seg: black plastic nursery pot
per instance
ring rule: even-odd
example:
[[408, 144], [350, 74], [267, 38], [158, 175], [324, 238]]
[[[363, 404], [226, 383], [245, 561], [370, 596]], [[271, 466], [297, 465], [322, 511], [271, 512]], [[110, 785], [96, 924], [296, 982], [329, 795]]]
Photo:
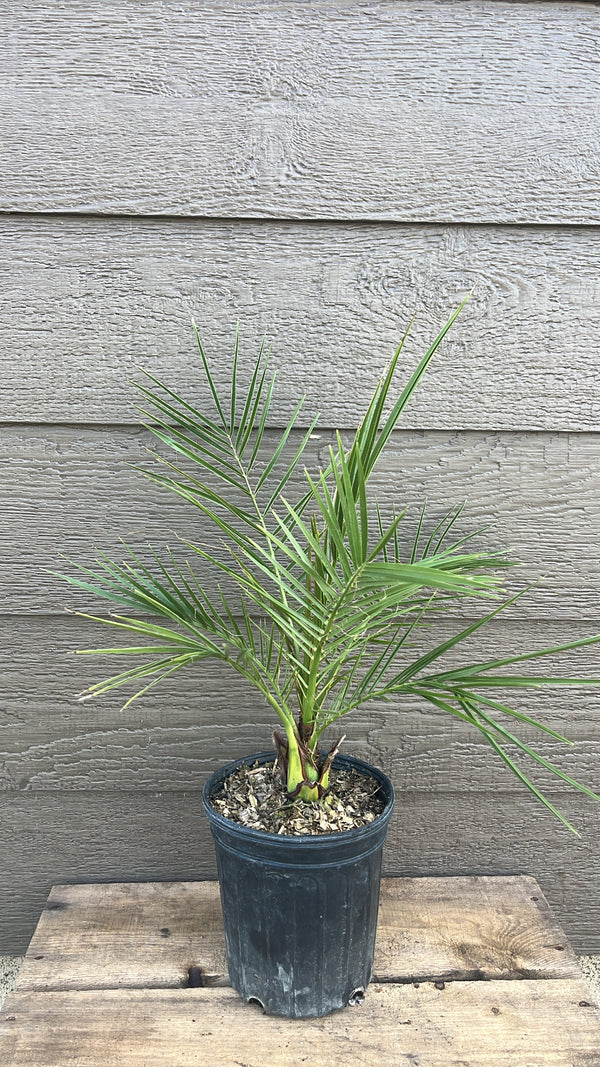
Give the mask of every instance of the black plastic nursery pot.
[[330, 834], [290, 836], [254, 830], [221, 816], [211, 807], [210, 798], [238, 766], [274, 760], [274, 752], [262, 753], [231, 762], [212, 775], [203, 789], [203, 802], [216, 847], [229, 973], [232, 985], [245, 1000], [259, 1002], [265, 1011], [288, 1017], [321, 1016], [347, 1005], [351, 999], [364, 991], [372, 977], [383, 847], [394, 802], [393, 787], [386, 774], [362, 761], [348, 756], [336, 756], [335, 767], [353, 769], [377, 781], [385, 802], [384, 811], [365, 827]]

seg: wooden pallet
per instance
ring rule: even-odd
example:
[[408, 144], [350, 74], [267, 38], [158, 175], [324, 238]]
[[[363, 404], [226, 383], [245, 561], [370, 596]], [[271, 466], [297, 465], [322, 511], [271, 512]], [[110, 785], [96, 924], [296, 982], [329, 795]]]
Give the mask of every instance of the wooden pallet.
[[228, 985], [217, 883], [208, 882], [54, 886], [32, 940], [15, 989], [0, 1016], [0, 1064], [4, 1067], [163, 1067], [200, 1064], [215, 1067], [293, 1067], [297, 1064], [435, 1067], [579, 1067], [600, 1066], [600, 1011], [583, 979], [575, 956], [532, 877], [391, 878], [383, 881], [374, 979], [363, 1002], [322, 1019], [286, 1020], [264, 1015], [258, 1007], [245, 1004]]

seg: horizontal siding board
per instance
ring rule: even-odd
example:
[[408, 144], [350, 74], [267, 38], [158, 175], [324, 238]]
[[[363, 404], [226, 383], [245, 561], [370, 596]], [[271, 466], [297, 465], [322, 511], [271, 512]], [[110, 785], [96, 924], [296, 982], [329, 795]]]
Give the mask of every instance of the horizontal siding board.
[[[350, 219], [431, 222], [599, 224], [597, 149], [600, 125], [596, 106], [566, 105], [552, 109], [536, 105], [514, 110], [482, 105], [476, 109], [423, 106], [356, 104], [351, 101], [318, 105], [265, 102], [261, 105], [228, 101], [114, 100], [110, 93], [97, 98], [58, 89], [50, 93], [22, 93], [14, 112], [14, 95], [0, 97], [8, 162], [0, 192], [0, 209], [9, 212], [71, 212], [128, 215], [167, 215], [237, 218]], [[18, 180], [19, 175], [34, 175], [41, 157], [44, 161], [44, 180]]]
[[[60, 617], [14, 621], [11, 630], [14, 651], [3, 673], [3, 698], [0, 713], [0, 790], [54, 791], [187, 790], [229, 759], [251, 752], [271, 749], [276, 716], [255, 691], [234, 673], [212, 663], [193, 665], [152, 690], [124, 711], [121, 707], [134, 690], [126, 688], [80, 704], [78, 697], [90, 683], [126, 668], [127, 662], [99, 656], [72, 656], [73, 649], [105, 644], [107, 635], [90, 621]], [[373, 703], [352, 713], [328, 733], [331, 741], [344, 732], [346, 750], [390, 770], [399, 789], [432, 792], [449, 789], [500, 796], [521, 793], [522, 788], [475, 730], [411, 696], [402, 696], [385, 705]], [[572, 748], [519, 722], [503, 721], [546, 758], [559, 764], [563, 771], [595, 788], [600, 764], [600, 689], [555, 687], [545, 690], [494, 694], [519, 712], [533, 716], [572, 740]], [[585, 624], [496, 620], [456, 651], [445, 656], [440, 668], [561, 644], [590, 633]], [[562, 674], [600, 675], [598, 646], [555, 657], [536, 669]], [[448, 638], [456, 628], [447, 620], [419, 642], [422, 650]], [[543, 790], [557, 785], [550, 773], [528, 761], [523, 766]]]
[[230, 374], [236, 320], [240, 322], [242, 376], [247, 380], [264, 334], [279, 376], [271, 422], [280, 426], [303, 394], [308, 414], [321, 411], [321, 426], [355, 427], [374, 387], [414, 311], [418, 310], [398, 380], [404, 379], [468, 290], [474, 291], [403, 418], [405, 427], [444, 428], [597, 430], [600, 417], [600, 380], [597, 353], [600, 330], [600, 291], [596, 230], [389, 226], [192, 221], [0, 218], [1, 325], [0, 330], [0, 422], [123, 423], [138, 421], [128, 380], [140, 365], [194, 396], [206, 395], [190, 319], [195, 318], [222, 385]]
[[[493, 524], [493, 528], [474, 542], [480, 548], [505, 549], [525, 566], [509, 572], [508, 581], [514, 591], [534, 581], [540, 582], [509, 611], [514, 617], [588, 618], [592, 629], [597, 629], [600, 577], [596, 547], [600, 538], [600, 437], [594, 434], [396, 432], [372, 477], [372, 495], [390, 515], [392, 504], [410, 509], [400, 534], [409, 550], [423, 500], [429, 501], [425, 529], [431, 531], [447, 510], [467, 500], [467, 507], [456, 528], [459, 537]], [[104, 611], [107, 603], [70, 587], [50, 571], [77, 572], [61, 556], [89, 565], [101, 551], [120, 561], [125, 556], [119, 537], [149, 560], [148, 543], [158, 550], [168, 544], [180, 557], [194, 560], [193, 552], [179, 544], [178, 538], [210, 539], [219, 554], [218, 538], [191, 505], [145, 479], [133, 467], [161, 468], [146, 452], [153, 439], [147, 431], [120, 428], [6, 426], [0, 434], [0, 504], [4, 518], [0, 534], [4, 581], [0, 599], [0, 612], [7, 614], [56, 612], [69, 608]], [[306, 448], [306, 466], [313, 471], [326, 462], [332, 435], [325, 431]], [[196, 559], [196, 568], [206, 587], [216, 593], [216, 574]], [[301, 474], [287, 493], [291, 500], [304, 490]], [[292, 437], [289, 447], [291, 456], [299, 440]]]
[[97, 2], [82, 4], [73, 20], [56, 1], [40, 9], [30, 3], [9, 22], [0, 98], [4, 114], [5, 157], [0, 186], [0, 207], [10, 211], [93, 211], [105, 213], [449, 221], [590, 223], [600, 221], [597, 152], [600, 124], [597, 107], [599, 18], [596, 8], [570, 4], [422, 3], [393, 2], [383, 7], [258, 3], [249, 12], [242, 3], [196, 8], [189, 4], [133, 3], [125, 13]]
[[[512, 104], [546, 103], [551, 92], [566, 94], [576, 103], [595, 103], [597, 13], [587, 4], [539, 2], [534, 13], [527, 4], [481, 0], [423, 0], [418, 4], [393, 0], [377, 7], [349, 0], [301, 2], [273, 0], [254, 0], [249, 18], [247, 6], [230, 0], [213, 0], [200, 6], [183, 1], [131, 0], [127, 8], [84, 0], [68, 13], [57, 0], [49, 0], [41, 11], [37, 0], [23, 0], [17, 12], [4, 0], [0, 6], [7, 22], [12, 17], [10, 37], [3, 42], [7, 70], [18, 75], [19, 84], [47, 89], [61, 82], [74, 91], [84, 83], [94, 89], [153, 96], [220, 98], [226, 93], [257, 97], [295, 99], [311, 96], [321, 101], [352, 96], [386, 100], [393, 91], [418, 102], [429, 94], [442, 104], [460, 100], [465, 106], [488, 101], [492, 90], [496, 99], [503, 89]], [[462, 66], [448, 60], [460, 53]], [[66, 62], [70, 54], [77, 56], [77, 65]]]
[[[3, 861], [0, 873], [0, 905], [3, 916], [0, 951], [11, 953], [24, 952], [53, 883], [70, 882], [189, 880], [217, 877], [214, 853], [198, 790], [186, 793], [110, 792], [35, 793], [24, 791], [4, 794], [0, 846]], [[576, 952], [600, 952], [597, 912], [600, 901], [600, 889], [597, 876], [600, 807], [582, 801], [560, 798], [566, 812], [583, 832], [579, 838], [557, 826], [551, 816], [526, 795], [514, 796], [506, 806], [495, 797], [446, 792], [431, 795], [413, 791], [399, 794], [384, 856], [384, 873], [392, 875], [437, 875], [529, 873], [536, 878]]]

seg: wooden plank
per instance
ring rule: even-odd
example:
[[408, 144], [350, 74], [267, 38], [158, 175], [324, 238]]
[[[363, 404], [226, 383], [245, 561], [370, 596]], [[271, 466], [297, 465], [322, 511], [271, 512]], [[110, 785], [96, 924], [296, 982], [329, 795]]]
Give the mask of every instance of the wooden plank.
[[[93, 885], [63, 885], [53, 887], [29, 947], [16, 984], [19, 992], [128, 988], [175, 988], [187, 985], [189, 966], [199, 967], [204, 987], [229, 985], [218, 882]], [[582, 977], [577, 959], [532, 877], [384, 879], [381, 894], [374, 975], [377, 982], [395, 982], [487, 979], [561, 979]]]
[[[114, 658], [73, 656], [72, 649], [102, 644], [108, 637], [92, 622], [66, 617], [7, 621], [15, 651], [3, 674], [3, 698], [0, 710], [0, 790], [35, 791], [86, 789], [96, 791], [186, 791], [235, 755], [270, 749], [276, 718], [263, 699], [235, 674], [209, 662], [184, 670], [123, 712], [130, 689], [80, 703], [77, 697], [91, 681], [115, 673]], [[391, 770], [398, 790], [453, 791], [505, 797], [523, 789], [476, 731], [415, 697], [405, 696], [393, 704], [371, 704], [348, 716], [344, 724], [346, 750]], [[542, 755], [579, 780], [594, 786], [600, 763], [600, 686], [569, 690], [558, 688], [504, 694], [515, 711], [533, 716], [574, 742], [569, 746], [520, 722], [516, 731]], [[553, 646], [590, 632], [591, 623], [494, 621], [486, 634], [474, 635], [460, 655], [447, 657], [445, 666], [489, 659], [491, 648], [497, 657], [545, 645]], [[592, 646], [585, 653], [551, 658], [554, 671], [597, 676], [599, 649]], [[448, 638], [464, 621], [446, 619], [413, 653]], [[548, 771], [530, 766], [539, 788], [555, 790], [557, 782]]]
[[[309, 225], [282, 223], [0, 217], [0, 256], [2, 320], [0, 422], [137, 423], [133, 389], [126, 383], [140, 364], [193, 398], [208, 398], [189, 320], [194, 315], [221, 384], [230, 374], [236, 319], [240, 320], [240, 369], [246, 380], [264, 333], [272, 347], [272, 362], [279, 375], [272, 424], [281, 426], [303, 394], [309, 414], [320, 411], [322, 427], [355, 427], [414, 310], [418, 309], [399, 379], [405, 377], [470, 287], [474, 292], [402, 418], [404, 428], [447, 429], [597, 431], [600, 393], [596, 351], [600, 327], [600, 284], [597, 267], [597, 235], [593, 229], [512, 227]], [[527, 7], [510, 5], [511, 18]]]
[[[200, 967], [204, 986], [229, 986], [218, 881], [193, 882], [151, 882], [53, 886], [20, 969], [19, 991], [37, 991], [126, 988], [130, 989], [181, 988], [189, 984], [189, 968]], [[579, 972], [573, 975], [567, 961], [565, 977], [577, 977]]]
[[[507, 582], [513, 590], [544, 577], [512, 610], [513, 616], [596, 620], [600, 588], [600, 568], [596, 546], [600, 538], [600, 500], [598, 474], [600, 467], [600, 434], [465, 434], [437, 431], [396, 433], [371, 480], [371, 494], [391, 516], [392, 503], [409, 510], [399, 534], [409, 554], [424, 499], [428, 504], [424, 530], [427, 536], [451, 507], [460, 505], [468, 496], [467, 507], [455, 529], [460, 537], [494, 523], [493, 529], [477, 539], [477, 548], [509, 549], [511, 558], [526, 565], [508, 575]], [[146, 453], [152, 436], [138, 431], [81, 427], [5, 427], [0, 436], [0, 505], [7, 520], [0, 531], [0, 545], [7, 587], [0, 610], [7, 614], [43, 614], [71, 609], [105, 612], [104, 603], [72, 588], [50, 571], [69, 569], [59, 555], [90, 565], [99, 550], [120, 560], [126, 554], [117, 541], [121, 536], [136, 553], [153, 563], [147, 547], [170, 545], [181, 558], [193, 558], [193, 552], [177, 543], [181, 535], [214, 542], [214, 531], [190, 505], [144, 479], [134, 466], [160, 468]], [[306, 448], [306, 466], [314, 471], [324, 464], [333, 435], [325, 431]], [[216, 594], [216, 577], [207, 567], [203, 573], [206, 590]], [[305, 485], [301, 471], [287, 496], [301, 495]], [[300, 438], [294, 438], [289, 447], [289, 458]], [[479, 610], [470, 603], [466, 611]]]
[[[201, 806], [198, 779], [190, 780], [189, 791], [172, 792], [140, 789], [132, 791], [88, 791], [84, 774], [70, 790], [3, 791], [2, 800], [0, 895], [0, 953], [24, 953], [53, 883], [70, 882], [194, 880], [216, 877], [214, 850]], [[563, 828], [524, 790], [500, 797], [494, 791], [470, 793], [440, 789], [427, 792], [397, 790], [397, 808], [389, 832], [384, 861], [386, 875], [421, 876], [528, 873], [535, 877], [577, 953], [600, 952], [600, 935], [596, 918], [600, 905], [599, 864], [600, 806], [565, 790], [549, 792], [550, 797], [581, 831], [579, 839]], [[394, 744], [394, 759], [401, 761], [402, 742]], [[203, 767], [200, 784], [212, 763]], [[204, 755], [199, 751], [199, 768]]]
[[384, 879], [382, 884], [375, 964], [375, 979], [380, 982], [459, 980], [578, 978], [582, 972], [572, 949], [552, 914], [541, 890], [532, 876], [482, 877], [457, 877]]
[[486, 2], [448, 4], [393, 2], [376, 9], [343, 2], [333, 5], [255, 3], [250, 20], [242, 3], [212, 4], [199, 16], [190, 4], [131, 3], [125, 12], [92, 0], [80, 4], [73, 18], [54, 0], [43, 11], [31, 0], [16, 13], [4, 3], [5, 51], [1, 61], [5, 151], [0, 204], [6, 210], [280, 217], [587, 223], [600, 220], [596, 147], [598, 129], [596, 53], [600, 27], [595, 7], [567, 4], [515, 5]]
[[76, 991], [43, 994], [13, 993], [0, 1016], [0, 1050], [8, 1067], [183, 1067], [191, 1062], [209, 1063], [215, 1067], [258, 1067], [266, 1062], [276, 1067], [307, 1061], [333, 1067], [342, 1062], [369, 1067], [375, 1062], [434, 1067], [521, 1067], [593, 1067], [600, 1059], [600, 1011], [583, 981], [463, 982], [411, 985], [370, 985], [364, 1003], [320, 1019], [287, 1020], [263, 1015], [258, 1007], [246, 1005], [231, 989]]

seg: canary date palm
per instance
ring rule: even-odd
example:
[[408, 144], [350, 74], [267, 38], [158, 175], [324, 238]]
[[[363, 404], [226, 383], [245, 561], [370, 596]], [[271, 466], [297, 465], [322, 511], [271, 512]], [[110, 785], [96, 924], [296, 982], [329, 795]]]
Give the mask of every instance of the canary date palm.
[[[369, 477], [429, 363], [462, 307], [462, 303], [441, 331], [394, 402], [389, 399], [406, 335], [381, 379], [349, 448], [337, 433], [320, 470], [305, 470], [304, 460], [316, 419], [299, 435], [301, 401], [281, 433], [267, 432], [275, 382], [262, 348], [245, 391], [239, 381], [237, 335], [227, 395], [220, 392], [196, 331], [207, 388], [206, 402], [195, 406], [148, 373], [138, 388], [148, 429], [177, 455], [143, 474], [181, 497], [213, 527], [215, 536], [208, 547], [180, 533], [188, 559], [167, 549], [143, 562], [129, 549], [121, 564], [105, 558], [64, 577], [70, 582], [135, 612], [93, 619], [137, 636], [135, 645], [81, 651], [140, 656], [143, 662], [90, 687], [89, 697], [130, 683], [136, 688], [128, 703], [170, 674], [204, 659], [218, 659], [259, 691], [280, 721], [274, 736], [279, 766], [290, 797], [307, 802], [323, 802], [329, 790], [329, 769], [341, 742], [337, 739], [324, 755], [322, 734], [364, 703], [387, 701], [400, 711], [403, 696], [415, 697], [474, 728], [521, 781], [562, 821], [570, 825], [515, 762], [515, 750], [594, 799], [600, 799], [513, 734], [511, 724], [515, 719], [565, 742], [564, 737], [490, 693], [548, 685], [597, 685], [600, 679], [506, 672], [533, 660], [600, 641], [599, 635], [532, 652], [444, 669], [441, 660], [523, 594], [507, 597], [501, 586], [508, 562], [502, 554], [472, 550], [471, 536], [457, 538], [454, 531], [463, 507], [452, 508], [425, 539], [423, 513], [407, 539], [405, 512], [397, 509], [386, 517], [369, 494]], [[466, 597], [489, 603], [481, 617], [465, 626], [456, 622], [454, 635], [416, 654], [413, 637], [431, 621]], [[208, 595], [209, 573], [219, 578], [217, 595]]]

